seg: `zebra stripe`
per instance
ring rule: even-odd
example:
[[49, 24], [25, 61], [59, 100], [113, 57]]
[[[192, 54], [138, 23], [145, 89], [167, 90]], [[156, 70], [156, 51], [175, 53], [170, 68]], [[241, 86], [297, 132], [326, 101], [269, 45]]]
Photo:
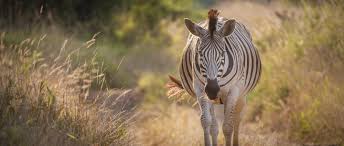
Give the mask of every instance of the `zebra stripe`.
[[[200, 81], [204, 86], [207, 81], [207, 75], [212, 74], [206, 68], [213, 68], [217, 70], [216, 78], [218, 79], [218, 83], [220, 87], [231, 86], [240, 80], [244, 81], [243, 95], [253, 90], [260, 78], [261, 70], [261, 62], [259, 54], [252, 41], [252, 38], [249, 32], [243, 24], [236, 22], [234, 31], [230, 35], [223, 38], [216, 34], [213, 36], [213, 40], [209, 39], [202, 39], [191, 34], [188, 37], [187, 44], [184, 50], [179, 70], [183, 87], [191, 96], [195, 96], [195, 92], [193, 86], [193, 82], [195, 79]], [[227, 19], [219, 17], [216, 27], [221, 29]], [[205, 22], [197, 24], [206, 30], [208, 24]], [[224, 41], [224, 48], [223, 50], [219, 43], [213, 43], [217, 41]], [[207, 38], [209, 34], [205, 34], [204, 38]], [[209, 67], [212, 61], [214, 65]], [[198, 49], [203, 48], [202, 51]]]

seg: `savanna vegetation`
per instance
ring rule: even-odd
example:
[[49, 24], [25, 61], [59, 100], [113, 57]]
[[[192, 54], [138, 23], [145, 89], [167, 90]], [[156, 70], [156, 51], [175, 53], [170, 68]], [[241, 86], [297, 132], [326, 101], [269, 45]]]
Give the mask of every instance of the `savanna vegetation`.
[[343, 28], [341, 27], [344, 23], [342, 16], [344, 5], [338, 1], [332, 1], [325, 3], [315, 4], [304, 1], [299, 5], [300, 14], [288, 15], [286, 13], [282, 21], [281, 28], [273, 30], [256, 42], [261, 50], [264, 66], [264, 72], [259, 86], [254, 94], [250, 97], [252, 105], [250, 121], [260, 120], [273, 131], [282, 131], [288, 133], [289, 138], [296, 141], [304, 143], [316, 143], [324, 145], [339, 144], [344, 142], [343, 123], [339, 121], [344, 118], [343, 97], [343, 76], [344, 70], [343, 49], [344, 41]]
[[[0, 0], [0, 145], [202, 145], [203, 141], [198, 108], [193, 99], [187, 96], [166, 98], [167, 74], [177, 74], [178, 64], [186, 39], [187, 33], [183, 23], [183, 17], [189, 17], [196, 21], [204, 19], [208, 8], [218, 8], [223, 16], [236, 19], [246, 24], [251, 32], [262, 59], [263, 69], [261, 80], [255, 90], [248, 97], [248, 102], [239, 138], [241, 145], [344, 145], [344, 77], [344, 27], [344, 3], [338, 0], [299, 1], [291, 0], [272, 1], [264, 0], [253, 1], [187, 0], [172, 1], [168, 0], [111, 0], [107, 1], [81, 0], [44, 1], [38, 0]], [[219, 115], [222, 113], [221, 106], [217, 106]], [[220, 133], [220, 145], [223, 137]]]

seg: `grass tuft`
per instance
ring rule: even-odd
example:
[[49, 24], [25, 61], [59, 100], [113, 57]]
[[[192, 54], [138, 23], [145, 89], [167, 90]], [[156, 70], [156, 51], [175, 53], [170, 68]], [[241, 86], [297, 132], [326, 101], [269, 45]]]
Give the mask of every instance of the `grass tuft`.
[[[0, 145], [126, 145], [130, 144], [131, 136], [127, 129], [131, 122], [131, 118], [132, 108], [121, 103], [120, 100], [114, 100], [111, 105], [117, 104], [116, 108], [109, 106], [101, 106], [107, 101], [114, 96], [107, 92], [104, 76], [102, 66], [93, 58], [77, 63], [78, 52], [82, 49], [87, 49], [91, 48], [95, 41], [95, 37], [85, 43], [80, 47], [69, 52], [63, 52], [66, 44], [63, 43], [60, 53], [51, 59], [43, 57], [40, 44], [44, 41], [45, 35], [39, 38], [28, 38], [19, 43], [12, 44], [5, 41], [6, 33], [2, 33], [1, 37], [0, 52], [0, 129]], [[92, 93], [93, 89], [98, 92], [96, 94]], [[65, 56], [60, 54], [69, 54]]]

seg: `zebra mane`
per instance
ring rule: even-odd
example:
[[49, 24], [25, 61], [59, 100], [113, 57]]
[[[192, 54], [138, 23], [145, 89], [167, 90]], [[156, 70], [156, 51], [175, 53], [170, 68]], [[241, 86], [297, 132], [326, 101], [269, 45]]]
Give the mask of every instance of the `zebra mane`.
[[210, 9], [208, 12], [208, 30], [210, 33], [211, 38], [213, 38], [213, 33], [216, 29], [216, 26], [218, 18], [217, 17], [219, 14], [218, 10], [214, 9]]

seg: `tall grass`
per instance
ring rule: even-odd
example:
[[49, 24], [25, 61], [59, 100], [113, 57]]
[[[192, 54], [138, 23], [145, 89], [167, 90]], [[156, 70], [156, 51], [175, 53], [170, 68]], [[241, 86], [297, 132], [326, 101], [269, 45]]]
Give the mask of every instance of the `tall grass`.
[[[43, 58], [41, 45], [45, 38], [50, 36], [43, 35], [41, 38], [28, 38], [16, 44], [6, 42], [6, 33], [2, 33], [0, 41], [0, 117], [0, 145], [109, 145], [129, 145], [131, 140], [130, 132], [127, 129], [131, 122], [131, 113], [132, 108], [126, 106], [114, 97], [111, 93], [106, 91], [105, 82], [102, 65], [96, 62], [94, 58], [90, 58], [81, 63], [75, 63], [75, 58], [78, 58], [78, 52], [83, 49], [91, 49], [95, 41], [95, 37], [85, 43], [81, 46], [68, 53], [63, 52], [67, 44], [61, 43], [60, 53], [51, 58]], [[96, 94], [90, 92], [92, 90], [99, 90]], [[69, 55], [63, 57], [64, 53]]]
[[268, 33], [260, 40], [256, 42], [258, 45], [262, 54], [263, 74], [259, 85], [251, 99], [248, 120], [253, 121], [262, 121], [265, 127], [273, 131], [277, 131], [285, 133], [291, 140], [308, 144], [320, 144], [325, 145], [334, 144], [338, 145], [344, 143], [344, 126], [342, 121], [344, 117], [343, 82], [344, 64], [343, 55], [344, 43], [343, 38], [344, 31], [342, 26], [344, 25], [343, 13], [344, 7], [343, 3], [336, 1], [328, 1], [317, 5], [304, 2], [299, 7], [300, 15], [286, 15], [282, 21], [282, 25], [280, 29], [274, 30]]

